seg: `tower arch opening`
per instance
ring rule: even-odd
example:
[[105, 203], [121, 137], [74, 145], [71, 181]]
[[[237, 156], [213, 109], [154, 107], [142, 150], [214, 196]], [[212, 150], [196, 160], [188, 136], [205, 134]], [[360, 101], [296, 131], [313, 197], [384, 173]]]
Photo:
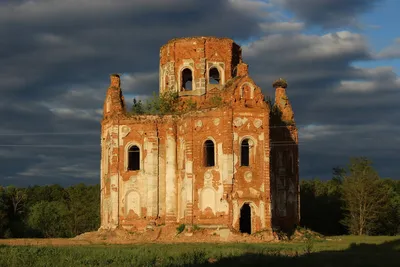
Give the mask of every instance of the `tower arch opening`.
[[182, 70], [181, 78], [182, 80], [181, 82], [182, 86], [182, 91], [189, 91], [193, 89], [193, 74], [191, 69], [187, 68], [186, 68]]
[[209, 70], [209, 84], [220, 84], [221, 79], [219, 70], [215, 67], [211, 67]]

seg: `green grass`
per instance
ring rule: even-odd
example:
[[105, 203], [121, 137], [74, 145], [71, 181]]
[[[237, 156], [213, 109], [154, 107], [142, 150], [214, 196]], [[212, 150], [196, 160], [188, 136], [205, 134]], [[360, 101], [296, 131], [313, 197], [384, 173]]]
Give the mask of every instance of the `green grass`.
[[311, 253], [307, 253], [307, 242], [290, 242], [271, 244], [267, 243], [261, 244], [232, 243], [228, 244], [149, 244], [121, 245], [100, 245], [60, 247], [44, 246], [0, 246], [0, 266], [125, 266], [266, 266], [341, 266], [398, 266], [400, 258], [400, 237], [364, 237], [345, 236], [341, 237], [327, 237], [331, 240], [314, 240]]

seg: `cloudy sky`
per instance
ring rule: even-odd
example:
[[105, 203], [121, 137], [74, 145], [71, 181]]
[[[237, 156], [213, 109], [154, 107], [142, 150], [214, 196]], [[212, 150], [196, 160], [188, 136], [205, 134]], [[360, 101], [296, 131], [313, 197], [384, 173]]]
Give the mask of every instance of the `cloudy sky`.
[[124, 95], [128, 103], [135, 97], [143, 97], [158, 89], [158, 66], [159, 48], [171, 38], [189, 36], [216, 36], [232, 38], [243, 47], [244, 61], [248, 63], [251, 75], [266, 94], [272, 94], [271, 84], [275, 78], [284, 77], [289, 81], [288, 94], [293, 106], [300, 133], [300, 175], [303, 180], [314, 177], [330, 178], [332, 167], [346, 164], [350, 156], [365, 156], [371, 158], [379, 174], [384, 177], [400, 178], [400, 77], [400, 41], [399, 20], [400, 1], [394, 0], [134, 0], [2, 0], [0, 7], [0, 185], [62, 184], [69, 185], [81, 182], [92, 184], [98, 183], [99, 177], [101, 109], [109, 81], [109, 73], [122, 73]]

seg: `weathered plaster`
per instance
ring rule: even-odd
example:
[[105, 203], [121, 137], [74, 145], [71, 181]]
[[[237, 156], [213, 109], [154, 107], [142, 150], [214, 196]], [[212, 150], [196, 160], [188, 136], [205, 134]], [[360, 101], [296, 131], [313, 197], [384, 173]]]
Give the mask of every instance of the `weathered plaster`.
[[[293, 226], [299, 219], [297, 130], [294, 125], [287, 128], [270, 127], [270, 108], [264, 101], [262, 91], [249, 76], [247, 64], [242, 62], [240, 47], [227, 38], [196, 37], [176, 39], [169, 42], [160, 49], [160, 92], [172, 91], [180, 92], [180, 102], [189, 96], [199, 105], [196, 112], [172, 116], [127, 116], [119, 78], [113, 75], [105, 100], [101, 139], [101, 228], [112, 229], [121, 226], [127, 229], [145, 228], [148, 223], [176, 223], [232, 226], [239, 231], [241, 211], [243, 204], [249, 204], [251, 209], [251, 228], [253, 232], [278, 226], [284, 228]], [[285, 89], [277, 88], [276, 105], [284, 111], [284, 118], [294, 119]], [[135, 144], [140, 150], [140, 169], [134, 171], [128, 170], [129, 148]], [[190, 68], [193, 76], [192, 92], [181, 92], [181, 71], [185, 68]], [[213, 140], [215, 166], [205, 166], [205, 151], [203, 145], [206, 140]], [[241, 166], [241, 141], [249, 138], [249, 166]], [[208, 84], [209, 69], [216, 66], [220, 73], [220, 84]], [[216, 96], [221, 97], [223, 105], [218, 107], [210, 106], [210, 99]], [[275, 142], [288, 145], [273, 146]]]

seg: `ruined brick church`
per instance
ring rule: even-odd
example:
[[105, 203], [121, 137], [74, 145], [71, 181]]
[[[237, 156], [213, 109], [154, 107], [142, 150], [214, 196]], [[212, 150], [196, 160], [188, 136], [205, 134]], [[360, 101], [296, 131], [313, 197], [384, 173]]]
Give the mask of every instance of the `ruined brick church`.
[[197, 225], [201, 227], [224, 227], [247, 233], [273, 228], [290, 229], [299, 223], [299, 190], [298, 135], [293, 112], [286, 93], [287, 83], [281, 79], [274, 82], [275, 92], [275, 102], [267, 101], [261, 90], [249, 76], [248, 67], [242, 60], [241, 48], [231, 39], [210, 37], [192, 37], [172, 40], [160, 48], [159, 93], [178, 92], [180, 102], [190, 101], [196, 103], [196, 109], [183, 113], [167, 115], [132, 115], [127, 111], [121, 89], [119, 74], [111, 75], [111, 83], [106, 94], [101, 132], [101, 229], [113, 229], [120, 227], [127, 229], [143, 229], [149, 224], [178, 224]]

